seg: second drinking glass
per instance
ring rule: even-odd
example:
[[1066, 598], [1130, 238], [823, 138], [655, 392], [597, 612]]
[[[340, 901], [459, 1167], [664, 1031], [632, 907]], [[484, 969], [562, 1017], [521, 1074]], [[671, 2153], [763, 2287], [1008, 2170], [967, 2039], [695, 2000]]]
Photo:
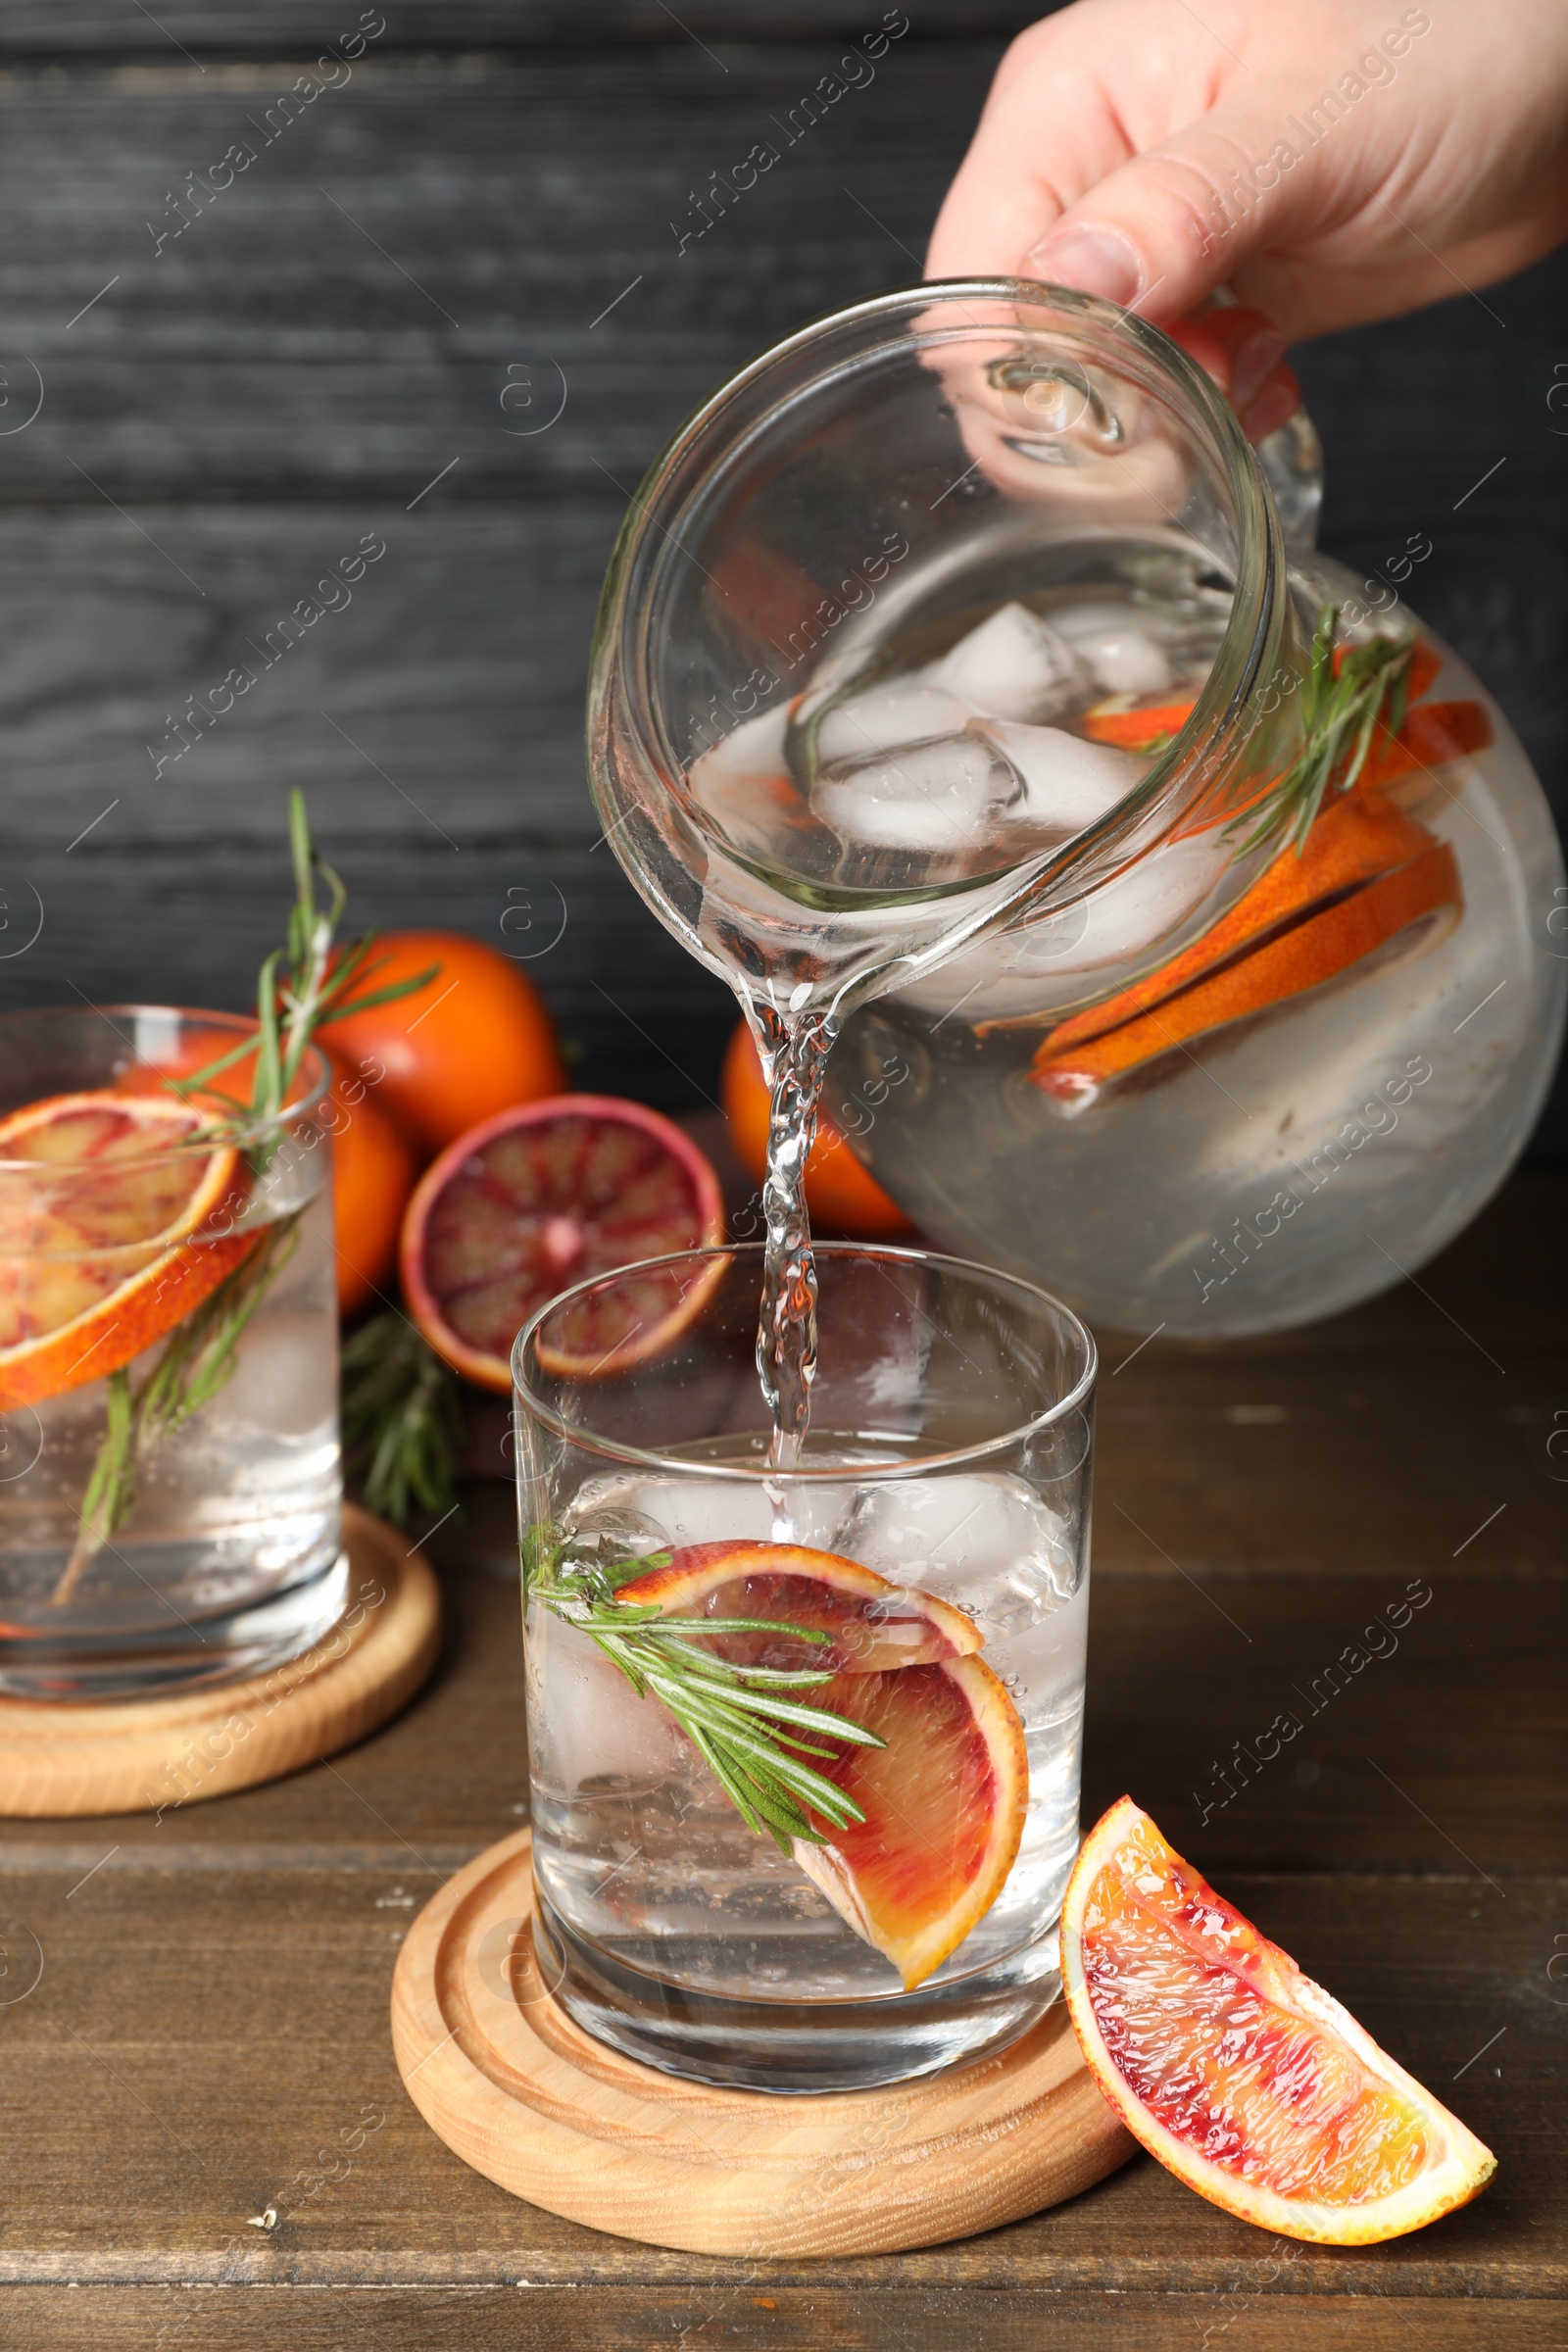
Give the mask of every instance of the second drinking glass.
[[760, 1248], [692, 1251], [577, 1286], [532, 1321], [514, 1351], [540, 1971], [569, 2013], [601, 2039], [674, 2074], [774, 2091], [839, 2091], [919, 2076], [1012, 2040], [1056, 1994], [1056, 1917], [1076, 1847], [1087, 1603], [1095, 1347], [1071, 1312], [1027, 1283], [919, 1251], [824, 1244], [818, 1251], [820, 1351], [809, 1435], [797, 1469], [768, 1468], [769, 1424], [755, 1367]]

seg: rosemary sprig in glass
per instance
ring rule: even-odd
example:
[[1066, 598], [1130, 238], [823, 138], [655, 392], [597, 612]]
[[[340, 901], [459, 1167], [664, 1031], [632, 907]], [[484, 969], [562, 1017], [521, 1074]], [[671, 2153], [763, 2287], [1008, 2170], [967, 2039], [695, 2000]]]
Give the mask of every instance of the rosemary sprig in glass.
[[1319, 611], [1306, 676], [1302, 683], [1302, 748], [1259, 808], [1247, 810], [1226, 828], [1226, 838], [1239, 836], [1238, 857], [1271, 844], [1294, 846], [1298, 856], [1327, 797], [1349, 792], [1361, 774], [1380, 722], [1393, 735], [1403, 722], [1407, 699], [1409, 668], [1417, 640], [1414, 634], [1398, 641], [1382, 634], [1344, 649], [1337, 672], [1334, 660], [1339, 609], [1325, 604]]
[[[249, 1138], [253, 1128], [278, 1119], [295, 1087], [306, 1052], [319, 1027], [412, 993], [427, 984], [440, 968], [434, 964], [415, 976], [354, 995], [374, 948], [374, 931], [351, 943], [333, 961], [335, 935], [348, 896], [345, 884], [314, 849], [303, 794], [296, 787], [289, 796], [289, 831], [296, 896], [290, 912], [286, 947], [273, 951], [263, 963], [257, 984], [257, 1029], [190, 1077], [170, 1083], [184, 1097], [207, 1095], [223, 1107], [213, 1138]], [[232, 1097], [216, 1090], [213, 1080], [254, 1053], [256, 1057], [250, 1108], [236, 1111]], [[263, 1164], [281, 1139], [274, 1136], [254, 1142], [252, 1165]], [[326, 888], [326, 905], [318, 905], [318, 875]]]
[[805, 1808], [839, 1830], [865, 1817], [849, 1795], [802, 1759], [832, 1759], [831, 1740], [882, 1747], [886, 1742], [858, 1725], [789, 1694], [832, 1681], [831, 1669], [772, 1669], [733, 1664], [699, 1644], [704, 1637], [763, 1631], [819, 1646], [831, 1639], [821, 1631], [766, 1620], [662, 1616], [658, 1608], [621, 1602], [617, 1588], [669, 1560], [669, 1553], [620, 1556], [589, 1540], [571, 1540], [547, 1523], [531, 1527], [523, 1547], [524, 1594], [586, 1635], [625, 1677], [638, 1696], [656, 1697], [685, 1733], [754, 1835], [765, 1832], [786, 1854], [793, 1839], [829, 1842]]
[[[285, 946], [267, 956], [258, 977], [256, 1029], [191, 1076], [169, 1082], [174, 1093], [215, 1105], [214, 1121], [188, 1140], [191, 1147], [242, 1147], [252, 1189], [276, 1157], [284, 1140], [280, 1117], [296, 1090], [304, 1057], [318, 1030], [330, 1021], [396, 999], [427, 984], [437, 968], [356, 995], [374, 946], [373, 932], [350, 944], [334, 960], [335, 932], [347, 901], [346, 886], [314, 850], [303, 794], [290, 794], [289, 826], [295, 892]], [[50, 1600], [57, 1607], [68, 1603], [88, 1565], [126, 1518], [134, 1504], [136, 1473], [159, 1443], [215, 1396], [234, 1372], [237, 1344], [270, 1283], [295, 1250], [301, 1208], [261, 1223], [249, 1253], [172, 1333], [158, 1359], [136, 1384], [125, 1367], [108, 1378], [106, 1427], [83, 1496], [77, 1540]], [[254, 1057], [250, 1103], [240, 1103], [215, 1082], [236, 1064]]]
[[267, 1227], [254, 1250], [173, 1331], [161, 1355], [139, 1384], [133, 1385], [127, 1367], [117, 1370], [107, 1379], [107, 1427], [81, 1502], [79, 1533], [66, 1572], [51, 1599], [64, 1606], [89, 1562], [127, 1516], [133, 1504], [136, 1464], [220, 1391], [233, 1373], [237, 1344], [270, 1281], [298, 1247], [297, 1218], [289, 1217]]

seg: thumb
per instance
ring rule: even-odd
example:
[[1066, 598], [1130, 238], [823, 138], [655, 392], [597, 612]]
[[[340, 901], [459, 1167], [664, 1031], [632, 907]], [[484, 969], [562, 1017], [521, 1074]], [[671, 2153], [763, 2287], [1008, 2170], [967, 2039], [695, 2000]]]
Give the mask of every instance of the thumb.
[[1222, 107], [1109, 173], [1067, 210], [1021, 261], [1024, 274], [1106, 297], [1158, 321], [1191, 313], [1249, 261], [1310, 218], [1320, 226], [1323, 193], [1311, 154], [1285, 129], [1283, 114], [1259, 116], [1250, 108]]

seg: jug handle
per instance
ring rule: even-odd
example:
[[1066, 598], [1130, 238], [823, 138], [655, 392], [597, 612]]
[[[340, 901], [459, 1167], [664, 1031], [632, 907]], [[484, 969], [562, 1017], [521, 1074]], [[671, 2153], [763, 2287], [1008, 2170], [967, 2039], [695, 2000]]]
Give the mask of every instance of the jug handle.
[[1323, 492], [1322, 449], [1319, 436], [1304, 407], [1298, 407], [1289, 418], [1256, 446], [1255, 456], [1276, 502], [1287, 545], [1293, 549], [1312, 549], [1315, 545]]
[[[1287, 545], [1293, 549], [1314, 549], [1324, 489], [1321, 441], [1304, 406], [1298, 405], [1290, 417], [1256, 446], [1255, 456], [1273, 493]], [[1204, 311], [1234, 307], [1240, 300], [1228, 285], [1221, 283], [1194, 316], [1201, 316]]]

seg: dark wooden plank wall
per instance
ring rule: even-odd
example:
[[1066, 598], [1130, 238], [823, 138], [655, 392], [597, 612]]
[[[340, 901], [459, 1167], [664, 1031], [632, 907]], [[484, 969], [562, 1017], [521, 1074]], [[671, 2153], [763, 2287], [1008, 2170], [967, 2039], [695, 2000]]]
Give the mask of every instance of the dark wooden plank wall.
[[[0, 1005], [140, 995], [240, 1004], [280, 918], [283, 793], [298, 781], [367, 920], [457, 924], [499, 943], [508, 905], [532, 912], [539, 977], [591, 1082], [684, 1105], [712, 1093], [729, 1002], [646, 916], [596, 839], [579, 752], [583, 675], [597, 582], [627, 492], [685, 410], [736, 362], [806, 316], [911, 276], [1007, 30], [1033, 12], [988, 0], [925, 0], [876, 70], [701, 243], [675, 249], [691, 187], [736, 161], [883, 10], [871, 0], [659, 7], [656, 0], [392, 0], [351, 76], [267, 142], [268, 114], [307, 61], [357, 24], [359, 5], [163, 6], [154, 17], [122, 0], [0, 5]], [[1491, 294], [1312, 347], [1300, 362], [1332, 467], [1326, 544], [1359, 564], [1430, 533], [1421, 607], [1485, 670], [1555, 790], [1563, 772], [1567, 415], [1546, 404], [1568, 367], [1560, 259]], [[177, 763], [170, 714], [208, 690], [366, 533], [387, 545], [352, 595]], [[176, 239], [168, 197], [244, 139], [255, 164]], [[549, 430], [513, 438], [565, 383], [565, 411]], [[538, 406], [502, 410], [507, 382], [526, 382]]]

